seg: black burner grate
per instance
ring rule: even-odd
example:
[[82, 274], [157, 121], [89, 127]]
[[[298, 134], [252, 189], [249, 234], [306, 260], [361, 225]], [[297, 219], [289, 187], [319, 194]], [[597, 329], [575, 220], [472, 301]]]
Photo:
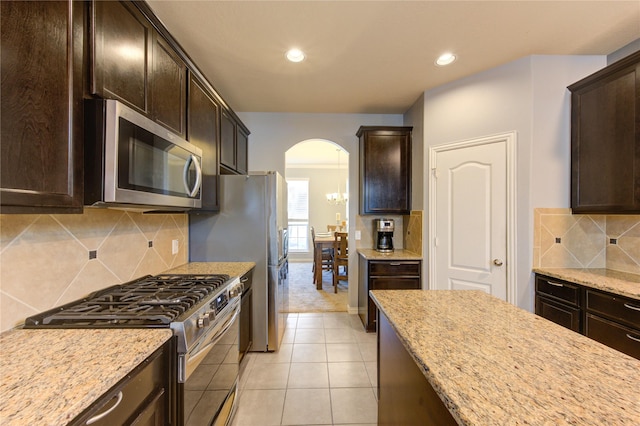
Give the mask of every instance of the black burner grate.
[[146, 276], [134, 281], [110, 287], [92, 294], [85, 298], [28, 318], [25, 322], [25, 328], [54, 327], [64, 328], [101, 327], [165, 327], [224, 285], [230, 279], [228, 275], [216, 274], [214, 275], [170, 275]]

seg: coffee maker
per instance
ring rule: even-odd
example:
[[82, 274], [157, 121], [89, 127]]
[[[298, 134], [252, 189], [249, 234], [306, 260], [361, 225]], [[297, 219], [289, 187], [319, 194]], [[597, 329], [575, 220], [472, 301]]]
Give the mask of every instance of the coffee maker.
[[376, 250], [380, 252], [394, 252], [393, 243], [394, 223], [393, 219], [383, 219], [375, 219], [375, 232]]

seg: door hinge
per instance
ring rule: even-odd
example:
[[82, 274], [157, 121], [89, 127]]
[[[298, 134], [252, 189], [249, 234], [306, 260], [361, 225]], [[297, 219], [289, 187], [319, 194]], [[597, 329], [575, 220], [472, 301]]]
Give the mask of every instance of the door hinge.
[[438, 172], [436, 168], [432, 168], [432, 176], [433, 174], [434, 178], [438, 178], [439, 176]]
[[439, 239], [440, 238], [436, 237], [434, 239], [434, 247], [438, 247], [439, 243]]

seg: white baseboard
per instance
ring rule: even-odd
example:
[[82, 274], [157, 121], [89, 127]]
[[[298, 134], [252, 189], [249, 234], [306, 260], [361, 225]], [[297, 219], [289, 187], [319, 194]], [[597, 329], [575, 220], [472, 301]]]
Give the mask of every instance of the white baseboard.
[[358, 314], [358, 308], [357, 306], [353, 307], [349, 305], [347, 305], [348, 313], [351, 314]]

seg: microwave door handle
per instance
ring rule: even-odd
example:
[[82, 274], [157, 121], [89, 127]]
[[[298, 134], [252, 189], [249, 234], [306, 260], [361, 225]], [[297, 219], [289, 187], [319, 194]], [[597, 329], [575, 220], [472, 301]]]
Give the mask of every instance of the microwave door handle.
[[[183, 181], [184, 187], [187, 193], [191, 197], [195, 197], [195, 196], [200, 188], [202, 175], [202, 171], [198, 159], [194, 155], [190, 155], [189, 159], [186, 162], [183, 171]], [[192, 162], [193, 162], [196, 169], [196, 181], [192, 190], [188, 185], [188, 171]]]

